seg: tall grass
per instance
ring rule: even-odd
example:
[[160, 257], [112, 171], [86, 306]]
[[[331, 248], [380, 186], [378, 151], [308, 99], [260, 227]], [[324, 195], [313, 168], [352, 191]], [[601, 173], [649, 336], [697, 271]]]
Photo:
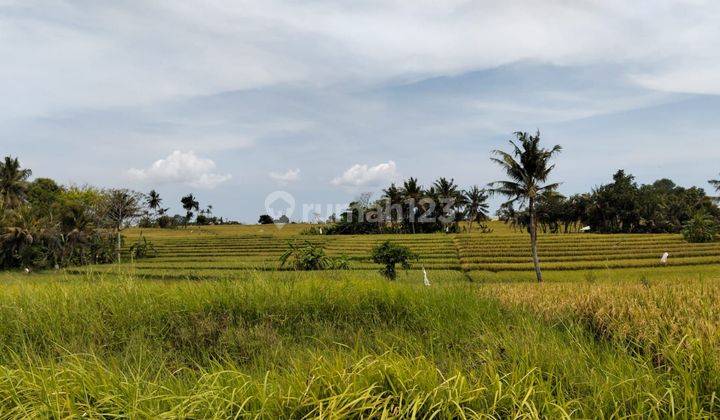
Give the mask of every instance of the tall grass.
[[386, 282], [366, 273], [297, 275], [247, 272], [233, 281], [195, 282], [146, 282], [127, 274], [105, 279], [91, 275], [84, 279], [7, 280], [0, 288], [0, 416], [5, 418], [36, 417], [239, 417], [348, 417], [392, 416], [413, 417], [613, 417], [635, 415], [650, 417], [684, 416], [709, 417], [717, 413], [717, 405], [707, 389], [682, 377], [693, 370], [660, 369], [646, 357], [628, 352], [620, 341], [597, 339], [595, 332], [579, 322], [557, 322], [555, 317], [541, 317], [504, 296], [499, 300], [470, 283], [452, 282], [430, 288], [407, 282]]

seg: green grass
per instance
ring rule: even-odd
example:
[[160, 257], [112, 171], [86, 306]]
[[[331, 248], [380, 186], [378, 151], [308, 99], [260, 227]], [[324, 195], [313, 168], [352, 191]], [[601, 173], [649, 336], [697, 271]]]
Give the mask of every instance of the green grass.
[[18, 278], [7, 281], [0, 299], [0, 337], [5, 346], [0, 356], [0, 411], [6, 417], [88, 416], [169, 417], [228, 417], [253, 414], [267, 417], [413, 415], [446, 417], [483, 415], [494, 416], [599, 417], [636, 414], [644, 416], [709, 415], [718, 407], [702, 393], [702, 382], [673, 372], [658, 370], [646, 358], [634, 356], [612, 341], [599, 341], [579, 323], [553, 325], [523, 311], [509, 310], [495, 299], [480, 296], [476, 285], [439, 277], [437, 287], [427, 288], [407, 281], [391, 283], [376, 277], [345, 274], [289, 276], [274, 272], [261, 279], [250, 276], [232, 281], [201, 282], [143, 282], [132, 278], [87, 280], [40, 278], [31, 283]]
[[[95, 266], [40, 273], [7, 272], [0, 275], [0, 418], [233, 418], [240, 417], [283, 418], [324, 417], [511, 418], [713, 418], [720, 415], [720, 264], [720, 247], [716, 244], [686, 244], [676, 235], [541, 235], [540, 246], [547, 283], [536, 285], [528, 258], [528, 237], [494, 223], [494, 234], [426, 235], [298, 236], [306, 226], [228, 226], [142, 232], [159, 248], [159, 257], [118, 265]], [[351, 271], [302, 272], [278, 270], [277, 259], [289, 241], [307, 240], [323, 246], [329, 255], [348, 255]], [[410, 271], [400, 271], [395, 283], [382, 278], [368, 255], [373, 245], [387, 238], [405, 244], [421, 256]], [[658, 266], [661, 253], [672, 252], [669, 266]], [[428, 269], [432, 287], [424, 287], [421, 266]]]

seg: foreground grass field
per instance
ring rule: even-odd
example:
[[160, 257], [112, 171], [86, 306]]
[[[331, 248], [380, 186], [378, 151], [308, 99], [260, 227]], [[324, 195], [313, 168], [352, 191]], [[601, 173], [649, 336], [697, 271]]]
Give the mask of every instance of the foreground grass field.
[[[332, 272], [277, 272], [269, 263], [287, 239], [298, 239], [297, 231], [262, 232], [245, 231], [145, 232], [162, 245], [160, 257], [124, 265], [32, 274], [4, 273], [0, 285], [0, 418], [55, 417], [177, 417], [192, 418], [265, 417], [532, 417], [572, 418], [653, 417], [715, 417], [720, 415], [720, 268], [717, 264], [660, 266], [649, 264], [547, 270], [548, 283], [537, 285], [523, 264], [512, 270], [464, 268], [464, 254], [512, 254], [524, 236], [502, 231], [481, 238], [470, 235], [393, 238], [415, 247], [421, 254], [421, 264], [442, 260], [430, 272], [432, 287], [423, 287], [420, 271], [401, 272], [397, 283], [380, 278], [376, 268], [364, 262], [367, 245], [379, 237], [343, 238], [303, 237], [342, 248], [355, 257], [355, 270]], [[675, 237], [601, 237], [572, 235], [543, 238], [548, 252], [590, 256], [585, 248], [619, 250], [645, 242], [652, 251], [676, 244]], [[220, 258], [221, 251], [238, 261], [259, 253], [267, 259], [258, 267], [194, 268], [203, 259], [197, 255], [213, 238], [223, 238], [206, 258]], [[616, 251], [614, 255], [628, 254], [626, 261], [643, 261], [630, 251]], [[702, 247], [684, 246], [692, 253]]]

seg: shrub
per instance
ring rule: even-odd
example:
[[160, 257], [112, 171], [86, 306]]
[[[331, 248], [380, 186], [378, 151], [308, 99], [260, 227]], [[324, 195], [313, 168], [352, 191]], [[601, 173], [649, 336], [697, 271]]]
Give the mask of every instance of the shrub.
[[718, 226], [716, 221], [709, 215], [707, 213], [699, 212], [694, 215], [689, 221], [684, 224], [682, 234], [686, 241], [692, 243], [704, 243], [713, 241], [718, 232]]
[[332, 258], [325, 255], [324, 249], [309, 242], [305, 241], [301, 246], [296, 245], [292, 242], [288, 242], [288, 248], [280, 257], [280, 268], [284, 267], [289, 260], [292, 260], [291, 264], [294, 269], [300, 271], [307, 271], [331, 269], [349, 269], [349, 262], [347, 256], [342, 256], [338, 258]]
[[143, 228], [150, 228], [154, 227], [155, 223], [149, 216], [145, 215], [146, 216], [141, 217], [138, 222], [138, 227]]
[[173, 228], [177, 226], [175, 218], [172, 217], [167, 215], [162, 215], [157, 219], [157, 223], [158, 227], [165, 229], [166, 228]]
[[329, 265], [330, 263], [329, 269], [338, 270], [350, 270], [349, 258], [345, 255], [340, 256], [335, 258], [329, 258]]
[[273, 218], [270, 216], [266, 214], [264, 214], [260, 216], [258, 222], [260, 224], [273, 224], [274, 222]]
[[140, 259], [153, 257], [157, 257], [157, 251], [153, 244], [146, 239], [145, 237], [141, 236], [135, 243], [130, 246], [129, 251], [130, 255], [132, 259]]
[[384, 265], [384, 267], [381, 271], [382, 274], [389, 279], [394, 280], [396, 277], [396, 264], [400, 264], [405, 269], [411, 268], [409, 261], [412, 259], [417, 259], [417, 255], [410, 251], [407, 247], [395, 244], [389, 241], [386, 241], [374, 247], [372, 251], [372, 258], [373, 262]]

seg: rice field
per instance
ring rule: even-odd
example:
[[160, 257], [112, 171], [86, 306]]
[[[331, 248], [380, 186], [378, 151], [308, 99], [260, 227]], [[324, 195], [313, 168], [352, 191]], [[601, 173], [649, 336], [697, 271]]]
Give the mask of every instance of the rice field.
[[[501, 223], [492, 223], [492, 234], [458, 234], [324, 236], [299, 234], [307, 225], [288, 225], [281, 229], [271, 226], [230, 226], [167, 230], [128, 231], [128, 244], [142, 235], [154, 244], [158, 252], [157, 257], [138, 261], [131, 264], [135, 275], [154, 279], [194, 279], [231, 277], [239, 270], [279, 270], [278, 258], [286, 250], [288, 241], [298, 242], [307, 241], [323, 247], [329, 256], [345, 255], [349, 258], [351, 268], [357, 270], [374, 270], [378, 267], [371, 261], [370, 252], [373, 246], [382, 241], [389, 239], [408, 247], [420, 257], [414, 267], [432, 270], [458, 270], [478, 279], [507, 271], [523, 278], [532, 268], [527, 234], [511, 231]], [[558, 234], [540, 236], [539, 245], [542, 267], [552, 278], [563, 277], [552, 272], [627, 269], [650, 269], [657, 270], [681, 267], [706, 266], [720, 263], [720, 243], [688, 244], [678, 235], [625, 235]], [[669, 252], [671, 256], [667, 267], [661, 266], [660, 258], [664, 252]], [[81, 273], [85, 268], [73, 270]]]
[[[0, 278], [0, 418], [246, 418], [630, 418], [717, 418], [720, 410], [720, 246], [687, 244], [677, 235], [542, 235], [539, 243], [547, 283], [534, 283], [527, 236], [497, 225], [493, 234], [362, 236], [300, 236], [303, 226], [289, 225], [281, 231], [272, 226], [230, 226], [142, 232], [158, 248], [159, 256], [114, 266], [96, 266], [41, 273], [5, 272]], [[348, 255], [352, 270], [313, 272], [278, 270], [277, 259], [291, 240], [321, 244], [329, 255]], [[373, 245], [388, 238], [406, 245], [421, 256], [410, 271], [401, 271], [395, 283], [382, 278], [368, 256]], [[427, 268], [433, 286], [423, 287], [421, 267]], [[658, 264], [663, 251], [671, 254], [668, 266]], [[128, 230], [128, 244], [141, 232]]]

